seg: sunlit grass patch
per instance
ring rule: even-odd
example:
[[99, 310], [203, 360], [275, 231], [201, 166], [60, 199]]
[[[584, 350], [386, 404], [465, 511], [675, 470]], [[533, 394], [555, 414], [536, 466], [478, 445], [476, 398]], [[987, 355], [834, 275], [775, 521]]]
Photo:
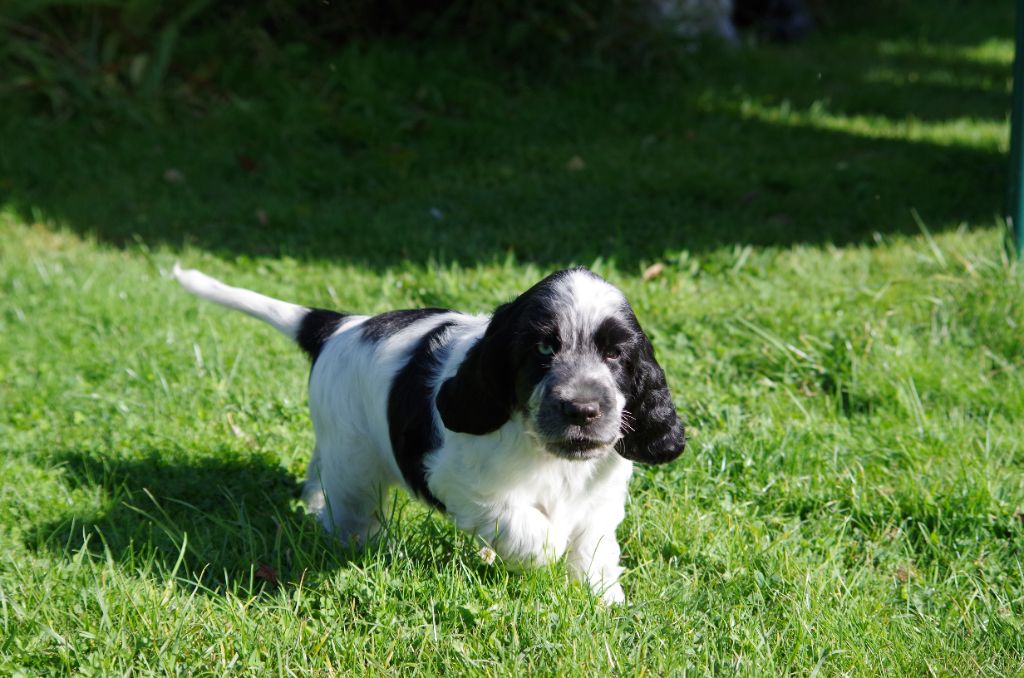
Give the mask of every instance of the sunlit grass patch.
[[830, 111], [826, 101], [816, 101], [808, 109], [796, 110], [788, 100], [775, 105], [766, 105], [751, 101], [743, 101], [737, 109], [744, 118], [793, 127], [801, 127], [846, 133], [873, 139], [890, 139], [944, 146], [960, 146], [1004, 153], [1008, 150], [1009, 139], [1006, 122], [1002, 121], [981, 120], [969, 118], [957, 118], [942, 120], [925, 120], [912, 117], [895, 119], [885, 116], [852, 115]]
[[[446, 47], [374, 45], [311, 61], [289, 56], [287, 75], [252, 67], [265, 82], [197, 111], [156, 121], [64, 120], [0, 113], [0, 674], [74, 673], [607, 675], [756, 674], [1019, 674], [1024, 661], [1021, 548], [1024, 538], [1024, 276], [1004, 247], [1005, 225], [997, 218], [1004, 192], [1006, 25], [992, 21], [992, 39], [955, 45], [947, 35], [906, 42], [860, 32], [796, 45], [697, 55], [674, 70], [627, 74], [590, 63], [571, 78], [511, 76]], [[387, 495], [384, 537], [361, 552], [333, 542], [304, 511], [298, 495], [313, 439], [304, 398], [309, 364], [289, 342], [265, 326], [186, 295], [166, 275], [175, 260], [282, 299], [360, 313], [432, 305], [486, 313], [560, 265], [589, 265], [625, 290], [654, 344], [691, 435], [687, 454], [669, 466], [637, 469], [622, 529], [626, 606], [604, 608], [559, 565], [513, 575], [441, 516], [398, 494]], [[944, 2], [970, 20], [981, 10]]]

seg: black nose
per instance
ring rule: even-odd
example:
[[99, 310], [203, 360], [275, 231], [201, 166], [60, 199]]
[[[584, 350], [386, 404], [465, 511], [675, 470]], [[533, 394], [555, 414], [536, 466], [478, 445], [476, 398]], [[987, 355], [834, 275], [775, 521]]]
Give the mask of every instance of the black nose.
[[599, 417], [601, 413], [599, 404], [596, 402], [561, 401], [561, 410], [564, 417], [573, 424], [586, 424]]

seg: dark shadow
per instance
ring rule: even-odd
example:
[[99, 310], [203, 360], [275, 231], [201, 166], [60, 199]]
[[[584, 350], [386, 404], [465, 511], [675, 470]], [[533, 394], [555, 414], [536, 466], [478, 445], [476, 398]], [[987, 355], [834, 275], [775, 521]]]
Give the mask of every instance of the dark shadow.
[[28, 530], [25, 542], [32, 548], [70, 556], [84, 549], [98, 556], [108, 551], [117, 563], [129, 568], [155, 567], [157, 573], [199, 583], [205, 590], [216, 591], [228, 586], [251, 590], [299, 580], [310, 573], [332, 570], [362, 556], [328, 537], [317, 522], [296, 503], [301, 485], [270, 456], [244, 456], [215, 450], [192, 459], [173, 452], [153, 450], [127, 460], [101, 452], [69, 451], [58, 453], [50, 460], [69, 491], [83, 491], [101, 496], [102, 508], [93, 514], [69, 514]]
[[[869, 242], [874, 233], [918, 233], [910, 211], [916, 208], [934, 231], [966, 222], [988, 224], [1001, 207], [1006, 181], [1006, 159], [999, 154], [962, 147], [866, 138], [812, 128], [779, 126], [722, 113], [694, 124], [696, 139], [644, 150], [642, 138], [606, 140], [599, 152], [624, 157], [622, 168], [585, 170], [577, 175], [557, 170], [524, 181], [498, 182], [500, 162], [480, 170], [492, 175], [468, 186], [460, 176], [434, 175], [420, 185], [381, 178], [381, 186], [366, 190], [339, 188], [338, 194], [320, 194], [316, 188], [275, 190], [271, 183], [237, 176], [211, 177], [196, 164], [154, 159], [136, 163], [103, 145], [95, 147], [92, 160], [107, 170], [101, 173], [71, 171], [53, 179], [66, 187], [46, 186], [36, 168], [21, 166], [8, 172], [19, 184], [6, 199], [29, 221], [54, 219], [103, 242], [124, 246], [140, 239], [150, 245], [194, 246], [225, 256], [286, 256], [356, 262], [382, 268], [406, 261], [421, 264], [433, 258], [471, 264], [515, 254], [519, 259], [552, 266], [604, 258], [628, 268], [675, 250], [703, 251], [730, 244], [777, 245]], [[168, 185], [159, 178], [166, 167], [187, 167], [189, 186]], [[234, 162], [217, 163], [202, 144], [188, 148], [208, 166]], [[280, 173], [302, 175], [311, 169], [299, 162], [282, 165]], [[561, 156], [573, 158], [572, 149], [565, 146]], [[339, 175], [352, 168], [334, 167]]]
[[[70, 558], [84, 550], [96, 557], [110, 556], [125, 570], [147, 572], [197, 585], [200, 592], [220, 594], [227, 590], [244, 596], [304, 582], [308, 585], [320, 574], [328, 574], [352, 564], [362, 568], [373, 562], [386, 566], [414, 564], [436, 573], [451, 565], [453, 553], [475, 554], [477, 547], [471, 538], [397, 490], [383, 500], [383, 531], [364, 548], [340, 544], [298, 502], [302, 484], [269, 454], [244, 455], [225, 449], [189, 453], [155, 449], [136, 453], [128, 460], [103, 451], [70, 450], [56, 453], [45, 461], [58, 473], [68, 493], [81, 492], [101, 496], [101, 509], [88, 513], [71, 513], [26, 529], [24, 541], [32, 549]], [[499, 582], [508, 574], [469, 555], [467, 565], [482, 582]]]
[[[51, 220], [113, 245], [195, 246], [222, 256], [282, 256], [352, 262], [379, 268], [438, 260], [472, 265], [509, 256], [551, 267], [603, 258], [627, 270], [680, 250], [699, 252], [733, 244], [776, 245], [871, 242], [875, 233], [918, 233], [912, 209], [935, 231], [966, 222], [988, 224], [1004, 205], [1007, 160], [994, 148], [867, 137], [809, 126], [771, 124], [739, 114], [741, 101], [806, 110], [818, 101], [837, 116], [870, 115], [898, 122], [910, 116], [930, 122], [961, 118], [1001, 121], [1009, 104], [1001, 67], [912, 49], [885, 54], [872, 34], [844, 35], [838, 26], [803, 45], [707, 55], [709, 69], [685, 63], [676, 71], [630, 73], [582, 68], [576, 77], [527, 75], [476, 62], [468, 52], [381, 46], [323, 55], [261, 80], [211, 107], [136, 118], [101, 116], [62, 121], [0, 112], [0, 204], [14, 208], [26, 221]], [[1009, 9], [978, 11], [951, 1], [943, 7], [969, 16], [978, 36], [1008, 33]], [[936, 40], [946, 40], [954, 20], [942, 17]]]
[[994, 2], [977, 2], [973, 0], [928, 0], [923, 2], [882, 0], [868, 0], [858, 3], [841, 3], [830, 0], [809, 0], [809, 4], [816, 9], [827, 32], [848, 34], [859, 38], [901, 40], [924, 40], [959, 45], [973, 45], [996, 36], [1008, 37], [1012, 34], [1013, 4]]
[[817, 102], [825, 103], [829, 111], [844, 116], [876, 116], [897, 122], [909, 118], [933, 122], [939, 122], [961, 118], [1003, 123], [1007, 115], [1011, 93], [1010, 68], [999, 63], [972, 61], [961, 55], [955, 56], [937, 50], [956, 46], [934, 46], [935, 52], [918, 52], [929, 47], [916, 45], [913, 41], [846, 45], [839, 48], [847, 57], [848, 61], [822, 64], [811, 60], [794, 59], [786, 61], [781, 88], [770, 88], [758, 73], [737, 74], [736, 79], [743, 91], [761, 100], [789, 102], [795, 110], [805, 110]]

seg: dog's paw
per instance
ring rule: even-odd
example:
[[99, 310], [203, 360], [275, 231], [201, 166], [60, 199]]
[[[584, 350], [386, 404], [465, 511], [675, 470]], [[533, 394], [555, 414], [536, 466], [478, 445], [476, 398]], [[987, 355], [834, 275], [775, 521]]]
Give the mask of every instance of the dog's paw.
[[601, 601], [605, 604], [611, 606], [625, 604], [625, 599], [624, 592], [619, 582], [612, 585], [599, 592]]

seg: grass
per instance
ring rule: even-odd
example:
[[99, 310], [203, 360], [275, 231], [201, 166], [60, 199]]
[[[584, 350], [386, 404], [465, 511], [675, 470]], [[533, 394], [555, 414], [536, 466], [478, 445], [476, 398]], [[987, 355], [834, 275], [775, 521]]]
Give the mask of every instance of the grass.
[[[333, 53], [283, 53], [236, 76], [225, 91], [200, 102], [57, 119], [13, 100], [0, 119], [0, 673], [353, 674], [357, 672], [520, 674], [1019, 674], [1024, 671], [1023, 454], [1019, 431], [1024, 414], [1024, 277], [1001, 248], [1011, 8], [920, 2], [892, 20], [835, 26], [803, 45], [704, 55], [657, 72], [626, 73], [592, 64], [543, 76], [493, 68], [465, 49], [367, 44]], [[638, 469], [621, 535], [628, 605], [604, 609], [559, 566], [519, 576], [482, 563], [469, 539], [400, 494], [388, 499], [387, 538], [366, 553], [349, 553], [322, 535], [296, 498], [312, 439], [303, 403], [307, 366], [296, 350], [266, 327], [191, 299], [162, 275], [176, 259], [286, 299], [367, 312], [425, 304], [487, 311], [558, 265], [589, 264], [625, 290], [654, 341], [693, 437], [687, 455], [668, 467]], [[640, 273], [657, 261], [666, 269], [646, 282]]]

